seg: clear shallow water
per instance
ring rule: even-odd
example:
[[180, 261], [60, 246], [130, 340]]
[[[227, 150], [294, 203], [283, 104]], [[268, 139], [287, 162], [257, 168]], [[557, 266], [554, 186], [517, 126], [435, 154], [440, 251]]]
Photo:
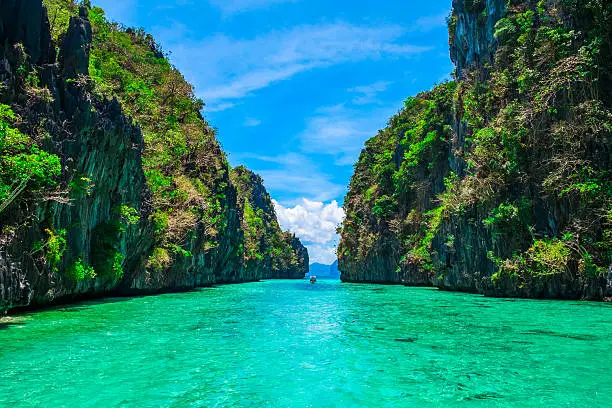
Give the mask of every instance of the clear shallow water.
[[532, 406], [567, 407], [612, 407], [612, 305], [593, 303], [489, 299], [468, 294], [440, 292], [432, 289], [343, 284], [333, 281], [321, 281], [314, 286], [302, 281], [271, 281], [204, 289], [189, 293], [92, 302], [0, 320], [0, 406], [13, 407], [435, 407], [511, 407]]

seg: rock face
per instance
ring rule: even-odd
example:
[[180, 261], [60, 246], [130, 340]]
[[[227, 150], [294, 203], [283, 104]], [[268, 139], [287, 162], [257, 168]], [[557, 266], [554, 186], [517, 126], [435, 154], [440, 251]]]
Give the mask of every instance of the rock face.
[[[116, 287], [117, 279], [99, 274], [96, 279], [75, 282], [66, 277], [43, 269], [32, 250], [36, 242], [45, 240], [45, 229], [64, 230], [68, 248], [62, 262], [66, 267], [79, 258], [95, 263], [96, 252], [103, 244], [102, 230], [115, 220], [114, 208], [123, 203], [132, 205], [141, 215], [141, 220], [146, 220], [151, 209], [144, 204], [149, 195], [141, 165], [143, 142], [141, 133], [122, 112], [121, 107], [116, 100], [96, 100], [88, 93], [87, 85], [67, 81], [83, 71], [87, 64], [86, 41], [91, 41], [91, 33], [84, 9], [81, 17], [72, 19], [57, 65], [46, 50], [51, 41], [46, 14], [39, 1], [1, 1], [2, 18], [11, 17], [12, 24], [3, 23], [3, 36], [0, 41], [4, 46], [0, 48], [0, 79], [11, 86], [1, 93], [3, 103], [13, 105], [24, 121], [24, 127], [35, 126], [44, 119], [46, 129], [52, 138], [45, 142], [50, 151], [59, 155], [66, 170], [65, 185], [77, 174], [88, 174], [95, 189], [91, 195], [69, 202], [51, 197], [37, 203], [34, 208], [11, 206], [1, 215], [0, 223], [6, 225], [18, 218], [26, 221], [9, 236], [5, 235], [0, 250], [0, 309], [60, 301], [75, 295], [99, 295]], [[144, 221], [117, 234], [114, 246], [121, 249], [123, 267], [130, 270], [140, 265], [152, 242], [151, 230]], [[30, 61], [49, 62], [40, 66], [42, 81], [52, 93], [52, 101], [37, 100], [34, 96], [24, 100], [23, 86], [16, 70], [29, 56]], [[25, 55], [18, 46], [17, 43], [24, 44]]]
[[0, 2], [0, 37], [9, 44], [15, 44], [20, 43], [28, 50], [31, 61], [36, 64], [43, 64], [49, 62], [53, 62], [54, 56], [54, 50], [51, 46], [51, 35], [49, 31], [49, 23], [46, 10], [42, 5], [42, 2], [37, 0], [31, 0], [23, 1], [19, 0], [7, 1], [9, 0]]
[[610, 273], [612, 266], [612, 194], [611, 177], [612, 116], [610, 40], [612, 8], [595, 1], [561, 2], [487, 1], [455, 0], [449, 23], [451, 56], [456, 65], [455, 80], [406, 100], [404, 109], [390, 121], [389, 126], [368, 142], [359, 159], [345, 201], [346, 216], [339, 251], [339, 265], [344, 281], [436, 286], [442, 289], [483, 293], [492, 296], [585, 299], [601, 300], [612, 297]]
[[283, 233], [285, 241], [288, 241], [294, 254], [291, 258], [290, 266], [285, 268], [283, 273], [279, 275], [280, 278], [289, 279], [303, 279], [305, 275], [309, 273], [309, 256], [307, 248], [302, 243], [300, 239], [294, 234], [285, 232]]
[[456, 75], [459, 79], [467, 68], [493, 63], [497, 40], [494, 36], [495, 25], [502, 17], [506, 10], [506, 0], [453, 0], [453, 13], [449, 21], [450, 47], [450, 56], [456, 67]]
[[[143, 154], [146, 146], [141, 128], [132, 121], [116, 98], [103, 99], [92, 92], [93, 85], [88, 73], [93, 36], [87, 8], [82, 7], [70, 18], [67, 30], [60, 38], [58, 53], [51, 36], [47, 11], [39, 0], [0, 0], [0, 104], [9, 105], [19, 117], [19, 130], [35, 139], [42, 149], [59, 156], [63, 170], [58, 189], [42, 194], [27, 195], [27, 191], [0, 214], [0, 312], [20, 307], [32, 307], [84, 297], [101, 296], [108, 293], [131, 294], [183, 290], [215, 283], [251, 281], [266, 277], [303, 277], [309, 254], [296, 237], [282, 233], [283, 242], [294, 263], [283, 265], [285, 253], [269, 255], [265, 266], [254, 273], [247, 267], [244, 254], [243, 210], [236, 187], [232, 184], [224, 154], [214, 137], [208, 137], [210, 144], [204, 148], [207, 160], [201, 159], [196, 166], [189, 164], [186, 169], [193, 178], [202, 177], [213, 181], [211, 187], [202, 187], [202, 191], [215, 196], [215, 208], [209, 211], [211, 198], [196, 195], [191, 199], [219, 220], [214, 226], [206, 216], [188, 217], [186, 239], [176, 246], [160, 236], [158, 214], [143, 166]], [[252, 185], [254, 196], [253, 205], [262, 210], [270, 223], [278, 225], [267, 194], [261, 182]]]
[[88, 9], [84, 7], [79, 7], [79, 17], [75, 16], [71, 17], [66, 35], [63, 40], [61, 51], [62, 53], [60, 59], [62, 63], [63, 72], [66, 79], [73, 79], [80, 75], [88, 75], [90, 49], [93, 38], [91, 25], [88, 19]]
[[245, 252], [244, 273], [255, 279], [263, 278], [268, 279], [280, 278], [285, 279], [302, 279], [309, 270], [309, 257], [306, 249], [295, 235], [281, 231], [270, 196], [264, 187], [262, 178], [242, 166], [232, 169], [232, 180], [237, 189], [242, 212], [242, 227], [245, 233]]

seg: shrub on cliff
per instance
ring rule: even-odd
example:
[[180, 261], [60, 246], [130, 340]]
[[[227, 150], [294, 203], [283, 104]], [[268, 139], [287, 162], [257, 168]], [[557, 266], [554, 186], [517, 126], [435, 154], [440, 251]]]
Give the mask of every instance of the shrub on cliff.
[[[123, 109], [142, 129], [144, 141], [143, 165], [148, 184], [153, 194], [152, 206], [156, 209], [152, 220], [155, 224], [157, 245], [172, 254], [177, 252], [170, 249], [174, 245], [184, 246], [192, 236], [197, 223], [205, 223], [204, 232], [207, 236], [204, 251], [217, 247], [223, 235], [227, 233], [227, 219], [230, 209], [234, 205], [227, 196], [229, 187], [228, 163], [213, 130], [203, 118], [200, 111], [205, 103], [194, 95], [193, 88], [169, 61], [151, 35], [140, 29], [127, 28], [119, 24], [108, 21], [103, 10], [97, 6], [89, 9], [89, 19], [92, 25], [93, 37], [89, 65], [89, 72], [94, 85], [94, 92], [102, 97], [119, 99]], [[71, 15], [76, 15], [79, 11], [72, 0], [45, 0], [54, 32], [59, 39]]]
[[[462, 60], [456, 81], [408, 99], [403, 110], [390, 120], [388, 127], [367, 142], [356, 166], [345, 203], [347, 212], [340, 245], [340, 270], [356, 274], [385, 247], [391, 254], [402, 280], [416, 271], [434, 272], [446, 287], [480, 291], [503, 276], [515, 276], [514, 288], [524, 295], [537, 296], [528, 286], [533, 284], [541, 289], [550, 280], [564, 278], [576, 285], [600, 282], [612, 262], [610, 212], [612, 205], [612, 176], [610, 156], [612, 141], [612, 67], [611, 62], [612, 4], [599, 0], [567, 0], [535, 3], [517, 0], [506, 3], [508, 9], [490, 34], [499, 43], [492, 66], [484, 56], [475, 55], [472, 62]], [[449, 21], [451, 50], [454, 56], [466, 53], [457, 37], [457, 24], [463, 24], [460, 36], [486, 35], [484, 24], [467, 27], [475, 13], [486, 13], [489, 6], [482, 2], [459, 1]], [[482, 43], [493, 43], [491, 38], [479, 38]], [[571, 289], [571, 293], [582, 293], [583, 287]], [[468, 19], [460, 19], [459, 13], [469, 14]], [[595, 291], [588, 296], [603, 296]]]
[[61, 167], [59, 157], [42, 150], [38, 141], [33, 137], [28, 136], [19, 131], [15, 126], [19, 119], [14, 113], [9, 106], [0, 104], [0, 213], [17, 200], [31, 199], [47, 190], [56, 186], [58, 178], [61, 173]]
[[242, 225], [244, 233], [244, 259], [246, 268], [263, 271], [263, 277], [302, 277], [307, 267], [307, 259], [300, 259], [300, 249], [304, 249], [299, 243], [299, 248], [293, 248], [294, 236], [281, 230], [277, 220], [275, 211], [270, 197], [263, 185], [263, 179], [243, 166], [239, 166], [231, 170], [231, 179], [237, 190], [240, 208], [242, 209]]

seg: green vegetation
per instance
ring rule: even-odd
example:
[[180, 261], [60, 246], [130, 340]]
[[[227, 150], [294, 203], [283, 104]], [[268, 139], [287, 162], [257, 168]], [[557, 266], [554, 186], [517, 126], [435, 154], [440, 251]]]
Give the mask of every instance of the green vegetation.
[[27, 200], [35, 198], [44, 192], [55, 187], [61, 172], [60, 160], [58, 156], [47, 152], [41, 149], [39, 143], [35, 138], [25, 135], [15, 127], [19, 119], [9, 106], [0, 104], [0, 214], [10, 205], [18, 203], [22, 200]]
[[519, 236], [529, 233], [531, 217], [531, 213], [532, 203], [527, 199], [524, 198], [515, 203], [503, 202], [489, 212], [489, 216], [482, 220], [483, 224], [492, 234], [494, 238], [498, 237], [502, 239], [507, 239], [511, 236]]
[[226, 159], [218, 144], [213, 131], [199, 113], [204, 103], [195, 97], [192, 87], [168, 61], [152, 37], [142, 30], [126, 29], [119, 25], [107, 21], [101, 8], [92, 8], [89, 13], [95, 35], [90, 60], [90, 74], [95, 84], [96, 92], [109, 97], [117, 97], [126, 111], [142, 128], [145, 141], [145, 150], [143, 161], [148, 182], [153, 194], [153, 204], [156, 209], [154, 218], [159, 246], [168, 249], [173, 245], [182, 245], [198, 221], [207, 222], [208, 242], [216, 243], [224, 232], [229, 204], [226, 198], [226, 189], [229, 184]]
[[123, 225], [133, 225], [137, 224], [140, 220], [140, 216], [138, 212], [135, 208], [129, 206], [123, 205], [119, 207], [119, 214]]
[[168, 252], [165, 248], [155, 248], [152, 253], [148, 260], [147, 267], [152, 270], [157, 271], [162, 271], [170, 266], [172, 262], [172, 258]]
[[124, 273], [124, 272], [122, 264], [124, 259], [123, 255], [119, 252], [116, 252], [112, 257], [112, 261], [110, 270], [111, 274], [111, 276], [114, 280], [118, 280], [122, 278]]
[[571, 250], [567, 243], [562, 240], [554, 239], [536, 239], [531, 247], [520, 254], [515, 254], [511, 259], [502, 259], [490, 253], [490, 257], [497, 265], [499, 270], [491, 276], [491, 282], [496, 283], [504, 276], [510, 277], [520, 285], [525, 285], [530, 279], [537, 278], [544, 278], [569, 272], [571, 255]]
[[432, 259], [432, 247], [433, 241], [441, 225], [446, 209], [444, 205], [438, 207], [425, 213], [425, 217], [426, 221], [422, 223], [422, 230], [412, 236], [411, 239], [417, 239], [421, 238], [416, 247], [409, 250], [408, 257], [405, 259], [411, 263], [415, 263], [427, 271], [431, 271], [434, 267]]
[[69, 24], [70, 17], [78, 13], [78, 6], [74, 0], [43, 0], [43, 5], [47, 7], [48, 11], [49, 19], [51, 30], [52, 38], [57, 42], [66, 31]]
[[[612, 5], [598, 0], [563, 0], [556, 3], [509, 1], [507, 14], [495, 24], [494, 37], [499, 41], [494, 63], [464, 69], [456, 82], [447, 82], [407, 100], [404, 107], [377, 136], [369, 140], [357, 163], [345, 203], [347, 216], [343, 226], [339, 253], [344, 269], [354, 273], [380, 255], [383, 249], [399, 248], [397, 272], [418, 270], [432, 277], [436, 273], [441, 279], [458, 271], [464, 263], [488, 257], [491, 261], [492, 282], [497, 285], [502, 277], [514, 277], [518, 285], [528, 285], [529, 279], [545, 281], [559, 275], [592, 277], [601, 276], [612, 262], [611, 252], [610, 211], [612, 207], [612, 178], [609, 153], [612, 135], [612, 112], [610, 104]], [[464, 1], [466, 12], [487, 18], [486, 2]], [[448, 19], [451, 47], [461, 47], [454, 35], [458, 17], [456, 12]], [[471, 259], [455, 258], [456, 250]]]
[[[184, 247], [193, 236], [197, 225], [204, 224], [205, 243], [198, 250], [208, 252], [216, 250], [228, 234], [240, 234], [228, 228], [230, 213], [237, 204], [230, 195], [232, 189], [227, 160], [216, 139], [215, 132], [203, 118], [200, 112], [205, 103], [194, 95], [193, 88], [167, 59], [153, 37], [140, 29], [131, 29], [108, 21], [102, 9], [95, 7], [88, 10], [94, 38], [91, 51], [89, 69], [94, 91], [100, 97], [117, 97], [123, 108], [142, 129], [145, 145], [143, 159], [144, 171], [153, 196], [154, 211], [149, 220], [154, 226], [156, 246], [148, 264], [157, 269], [170, 266], [176, 256], [192, 256]], [[243, 225], [246, 241], [244, 246], [235, 248], [245, 251], [245, 259], [272, 259], [274, 253], [283, 253], [288, 249], [283, 240], [256, 244], [270, 233], [264, 230], [272, 223], [273, 214], [262, 214], [262, 209], [254, 210], [248, 205], [244, 205], [245, 215]], [[113, 267], [119, 261], [99, 267], [102, 257], [112, 257], [117, 250], [119, 235], [129, 226], [141, 222], [138, 209], [123, 205], [118, 210], [119, 231], [113, 222], [99, 228], [95, 238], [102, 243], [93, 263], [98, 272], [119, 270]], [[44, 3], [48, 6], [54, 37], [58, 38], [66, 28], [70, 17], [79, 13], [71, 0], [49, 0]], [[87, 177], [77, 175], [70, 184], [72, 195], [76, 197], [88, 194], [92, 190]], [[284, 247], [279, 252], [275, 245]], [[264, 255], [262, 244], [267, 248]]]
[[243, 225], [245, 236], [245, 256], [247, 260], [257, 259], [262, 260], [263, 256], [260, 252], [259, 244], [263, 238], [264, 228], [263, 220], [261, 216], [263, 211], [260, 208], [257, 215], [247, 198], [244, 200], [243, 221]]
[[44, 230], [47, 239], [35, 242], [32, 254], [40, 253], [46, 263], [52, 271], [57, 272], [63, 256], [66, 250], [66, 230], [64, 229], [57, 231], [48, 228]]
[[442, 178], [448, 166], [445, 162], [451, 129], [448, 125], [456, 86], [453, 81], [439, 85], [431, 91], [406, 100], [403, 110], [390, 120], [388, 127], [366, 143], [366, 149], [359, 158], [345, 203], [346, 217], [339, 253], [352, 253], [358, 261], [365, 259], [372, 247], [377, 235], [399, 240], [404, 252], [401, 262], [418, 264], [430, 270], [432, 264], [430, 252], [435, 230], [439, 225], [446, 206], [439, 206], [435, 209], [431, 201], [426, 207], [414, 208], [432, 194], [441, 193]]
[[[42, 0], [48, 12], [52, 41], [48, 42], [46, 14], [30, 13], [22, 1], [15, 4], [15, 16], [6, 16], [0, 53], [3, 63], [0, 90], [0, 255], [10, 266], [8, 281], [12, 288], [19, 276], [19, 288], [2, 297], [0, 310], [22, 304], [51, 302], [56, 296], [112, 290], [118, 287], [151, 290], [169, 290], [216, 282], [237, 282], [263, 278], [301, 278], [308, 265], [308, 253], [295, 236], [280, 230], [272, 203], [259, 178], [241, 175], [238, 187], [234, 183], [229, 165], [214, 131], [201, 114], [204, 104], [149, 33], [109, 21], [101, 8], [92, 7], [89, 0]], [[6, 23], [13, 17], [18, 24]]]
[[91, 179], [88, 177], [82, 175], [76, 174], [69, 184], [69, 189], [71, 196], [76, 199], [88, 196], [91, 196], [94, 187], [91, 183]]
[[81, 258], [77, 258], [74, 262], [66, 271], [66, 275], [76, 282], [80, 282], [87, 278], [88, 279], [92, 279], [96, 277], [96, 273], [92, 267], [83, 262]]
[[257, 270], [263, 273], [263, 277], [297, 277], [305, 272], [304, 268], [307, 261], [300, 252], [298, 248], [293, 247], [293, 234], [282, 232], [276, 218], [276, 214], [269, 195], [263, 186], [263, 179], [242, 166], [231, 170], [232, 183], [236, 186], [239, 200], [242, 205], [242, 228], [244, 232], [244, 245], [242, 249], [244, 258], [245, 268], [249, 270]]

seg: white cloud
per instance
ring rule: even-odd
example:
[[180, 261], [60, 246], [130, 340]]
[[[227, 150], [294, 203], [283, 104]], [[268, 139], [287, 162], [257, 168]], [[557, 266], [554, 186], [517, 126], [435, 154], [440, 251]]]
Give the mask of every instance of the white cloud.
[[246, 73], [236, 80], [230, 81], [228, 85], [220, 85], [207, 90], [202, 91], [203, 97], [207, 100], [213, 102], [224, 100], [238, 99], [248, 95], [252, 92], [269, 86], [275, 83], [289, 78], [300, 72], [302, 72], [314, 67], [312, 64], [292, 64], [292, 65], [280, 68], [265, 68], [257, 71]]
[[302, 199], [302, 203], [290, 208], [286, 208], [273, 199], [273, 201], [277, 214], [280, 225], [285, 229], [294, 233], [308, 242], [320, 244], [326, 244], [336, 238], [336, 228], [342, 221], [344, 217], [344, 211], [335, 200], [328, 204], [321, 202], [312, 201], [307, 199]]
[[328, 201], [341, 195], [345, 192], [346, 186], [334, 183], [331, 176], [321, 171], [313, 161], [304, 155], [297, 153], [290, 153], [273, 156], [265, 156], [248, 153], [236, 154], [231, 157], [232, 161], [241, 163], [249, 159], [252, 170], [261, 175], [269, 192], [274, 196], [279, 192], [287, 193], [301, 197], [307, 197], [311, 200], [318, 201]]
[[304, 25], [285, 30], [274, 31], [249, 39], [235, 39], [221, 33], [201, 40], [194, 40], [184, 37], [179, 41], [167, 30], [159, 28], [156, 32], [172, 52], [172, 61], [183, 70], [186, 76], [196, 87], [197, 92], [212, 108], [235, 101], [278, 82], [286, 80], [309, 70], [350, 62], [357, 62], [391, 55], [407, 57], [428, 51], [431, 47], [415, 46], [402, 43], [401, 38], [407, 30], [399, 26], [389, 25], [374, 27], [358, 26], [343, 22], [330, 23], [332, 24]]
[[212, 5], [220, 9], [224, 14], [228, 15], [248, 11], [270, 7], [270, 6], [285, 3], [292, 3], [299, 0], [208, 0]]
[[445, 12], [435, 15], [421, 17], [417, 19], [415, 23], [412, 27], [411, 31], [416, 31], [424, 33], [424, 32], [428, 32], [434, 29], [443, 27], [447, 27], [446, 18], [450, 14], [450, 10], [445, 11]]
[[374, 135], [376, 130], [368, 126], [363, 126], [364, 119], [346, 116], [342, 114], [337, 115], [312, 117], [309, 121], [307, 128], [302, 137], [304, 150], [315, 153], [324, 153], [328, 154], [341, 153], [361, 149], [363, 140]]
[[337, 244], [331, 245], [325, 245], [311, 244], [307, 245], [309, 256], [309, 264], [318, 263], [326, 265], [330, 265], [337, 259], [336, 248]]
[[306, 199], [302, 199], [301, 203], [291, 207], [286, 207], [274, 200], [273, 201], [279, 222], [282, 228], [295, 234], [302, 239], [309, 250], [310, 260], [311, 263], [318, 262], [325, 264], [331, 264], [335, 258], [335, 248], [337, 244], [338, 238], [336, 231], [337, 226], [341, 223], [344, 218], [344, 211], [335, 200], [327, 204]]
[[390, 108], [383, 107], [369, 110], [365, 115], [362, 110], [342, 104], [329, 107], [320, 108], [317, 115], [307, 119], [307, 127], [300, 135], [301, 147], [305, 152], [331, 155], [335, 157], [335, 164], [341, 166], [354, 164], [366, 140], [376, 135], [379, 129], [384, 127], [388, 118], [398, 110], [399, 104]]
[[301, 168], [290, 170], [285, 169], [275, 170], [266, 170], [258, 172], [264, 180], [267, 187], [272, 193], [277, 192], [289, 193], [299, 196], [308, 196], [315, 200], [328, 200], [342, 195], [345, 190], [345, 186], [334, 183], [329, 180], [327, 176], [321, 173], [307, 174], [301, 174]]
[[247, 127], [256, 127], [260, 125], [262, 123], [261, 120], [254, 118], [247, 118], [245, 121], [244, 126]]
[[204, 108], [204, 111], [212, 113], [213, 112], [220, 112], [229, 109], [233, 108], [237, 104], [230, 102], [226, 102], [228, 103], [223, 103], [217, 104], [210, 108], [207, 104]]
[[379, 93], [383, 92], [388, 89], [392, 82], [386, 81], [379, 81], [372, 84], [364, 86], [359, 86], [349, 89], [349, 92], [355, 93], [359, 94], [354, 98], [353, 97], [352, 103], [356, 105], [362, 105], [374, 103], [379, 102], [375, 99]]

